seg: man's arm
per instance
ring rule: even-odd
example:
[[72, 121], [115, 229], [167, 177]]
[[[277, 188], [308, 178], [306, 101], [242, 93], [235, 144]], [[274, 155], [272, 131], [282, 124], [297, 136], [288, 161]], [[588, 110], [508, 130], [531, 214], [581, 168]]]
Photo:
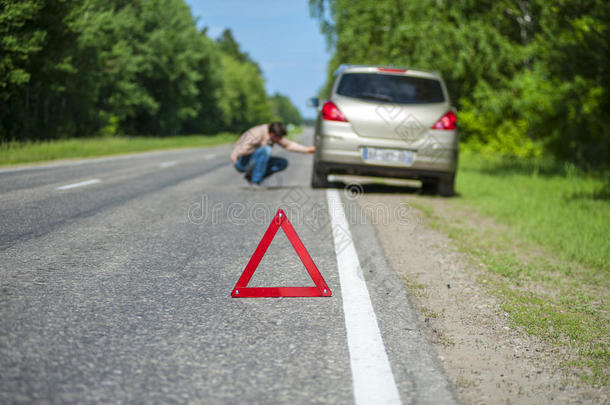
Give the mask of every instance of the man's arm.
[[283, 138], [277, 143], [282, 147], [289, 151], [294, 152], [308, 154], [312, 154], [316, 151], [314, 146], [305, 146], [295, 142], [289, 140], [284, 138]]

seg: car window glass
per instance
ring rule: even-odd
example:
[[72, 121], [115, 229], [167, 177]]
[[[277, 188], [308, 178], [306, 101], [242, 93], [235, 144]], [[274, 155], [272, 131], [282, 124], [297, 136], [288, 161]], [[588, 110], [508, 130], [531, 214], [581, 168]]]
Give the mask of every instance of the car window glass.
[[441, 85], [438, 80], [424, 78], [395, 75], [363, 73], [346, 73], [342, 77], [337, 90], [337, 94], [349, 97], [392, 103], [405, 104], [436, 103], [445, 101]]

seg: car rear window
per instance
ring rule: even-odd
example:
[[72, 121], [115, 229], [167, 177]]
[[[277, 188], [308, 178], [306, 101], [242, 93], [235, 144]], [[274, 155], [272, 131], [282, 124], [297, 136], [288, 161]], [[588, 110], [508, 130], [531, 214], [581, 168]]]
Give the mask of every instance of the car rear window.
[[444, 102], [445, 100], [441, 85], [438, 80], [424, 78], [399, 75], [378, 74], [370, 73], [346, 73], [342, 77], [337, 90], [337, 94], [344, 96], [376, 101], [397, 103], [398, 104], [415, 104]]

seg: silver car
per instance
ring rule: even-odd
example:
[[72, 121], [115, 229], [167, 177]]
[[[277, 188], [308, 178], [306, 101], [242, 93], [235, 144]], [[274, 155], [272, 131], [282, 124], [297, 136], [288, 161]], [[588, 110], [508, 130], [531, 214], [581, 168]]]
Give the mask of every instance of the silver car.
[[446, 196], [453, 195], [459, 145], [456, 111], [452, 106], [443, 80], [437, 73], [388, 67], [343, 65], [336, 71], [329, 100], [320, 105], [319, 99], [311, 99], [310, 104], [319, 109], [314, 135], [315, 151], [311, 182], [313, 188], [327, 187], [329, 174], [350, 174], [367, 176], [421, 179], [423, 189]]

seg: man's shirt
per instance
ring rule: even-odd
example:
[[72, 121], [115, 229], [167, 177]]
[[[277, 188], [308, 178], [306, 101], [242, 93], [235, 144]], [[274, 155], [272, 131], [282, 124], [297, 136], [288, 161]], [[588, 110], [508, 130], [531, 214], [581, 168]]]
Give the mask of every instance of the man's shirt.
[[289, 151], [302, 153], [307, 152], [308, 148], [295, 142], [293, 142], [283, 137], [278, 141], [274, 142], [269, 133], [268, 128], [268, 124], [263, 124], [251, 128], [241, 135], [241, 136], [235, 145], [230, 156], [231, 160], [234, 165], [239, 157], [252, 154], [255, 150], [262, 146], [278, 144]]

